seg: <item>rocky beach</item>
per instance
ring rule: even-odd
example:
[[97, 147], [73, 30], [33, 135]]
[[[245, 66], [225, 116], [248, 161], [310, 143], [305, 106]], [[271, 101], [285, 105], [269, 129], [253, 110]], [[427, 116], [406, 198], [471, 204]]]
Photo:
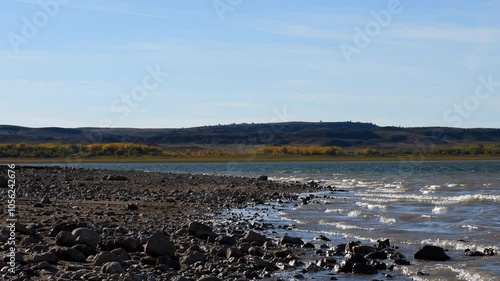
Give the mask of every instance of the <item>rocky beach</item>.
[[[3, 257], [0, 274], [2, 280], [121, 280], [125, 281], [156, 280], [301, 280], [318, 271], [328, 272], [327, 280], [336, 280], [338, 274], [357, 274], [377, 277], [366, 280], [394, 280], [391, 273], [394, 268], [411, 265], [407, 257], [435, 261], [444, 261], [450, 258], [441, 247], [426, 246], [416, 253], [400, 253], [397, 246], [382, 238], [373, 245], [356, 241], [344, 244], [331, 244], [328, 237], [321, 235], [310, 241], [281, 233], [294, 229], [294, 224], [273, 225], [258, 219], [265, 213], [253, 213], [246, 216], [235, 214], [230, 210], [260, 206], [273, 208], [282, 204], [307, 204], [318, 199], [314, 192], [327, 191], [333, 196], [344, 191], [331, 186], [321, 186], [314, 182], [274, 182], [263, 176], [252, 178], [246, 177], [181, 174], [134, 171], [121, 171], [33, 166], [23, 166], [15, 168], [17, 189], [15, 194], [16, 218], [15, 231], [11, 232], [8, 226], [1, 229], [0, 242]], [[7, 165], [0, 168], [0, 194], [4, 199], [3, 218], [7, 218]], [[494, 255], [492, 248], [484, 251], [471, 251], [464, 253], [471, 256]], [[15, 240], [15, 266], [11, 263], [9, 237]], [[262, 230], [274, 230], [275, 236], [266, 236]], [[305, 197], [304, 192], [313, 192]]]

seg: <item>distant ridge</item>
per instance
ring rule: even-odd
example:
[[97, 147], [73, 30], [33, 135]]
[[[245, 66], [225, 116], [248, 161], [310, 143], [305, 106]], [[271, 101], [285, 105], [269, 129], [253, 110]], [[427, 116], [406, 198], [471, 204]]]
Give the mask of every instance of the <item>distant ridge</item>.
[[117, 142], [140, 143], [165, 147], [177, 147], [204, 148], [208, 146], [230, 146], [283, 145], [303, 145], [338, 146], [348, 149], [367, 147], [382, 149], [389, 149], [431, 145], [438, 146], [448, 146], [478, 144], [500, 144], [500, 129], [477, 128], [469, 129], [442, 127], [419, 127], [405, 128], [390, 126], [382, 127], [371, 123], [349, 122], [286, 122], [282, 123], [238, 124], [194, 127], [190, 128], [153, 129], [123, 128], [61, 128], [57, 127], [35, 128], [7, 125], [0, 125], [0, 143], [58, 143], [71, 144], [106, 143]]

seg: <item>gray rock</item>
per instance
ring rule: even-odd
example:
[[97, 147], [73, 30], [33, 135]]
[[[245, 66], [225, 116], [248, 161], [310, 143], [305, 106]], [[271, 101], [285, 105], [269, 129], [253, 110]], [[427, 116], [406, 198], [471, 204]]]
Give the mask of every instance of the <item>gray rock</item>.
[[75, 237], [70, 233], [66, 231], [60, 231], [57, 235], [55, 239], [55, 241], [56, 245], [61, 246], [66, 246], [70, 247], [75, 245], [77, 242]]
[[188, 227], [188, 230], [189, 234], [201, 239], [205, 240], [211, 238], [209, 239], [214, 239], [218, 236], [212, 231], [212, 228], [207, 225], [197, 222], [191, 222]]
[[145, 253], [152, 257], [156, 257], [165, 256], [173, 257], [175, 254], [176, 248], [164, 234], [158, 232], [154, 234], [148, 239], [145, 249]]
[[100, 266], [106, 263], [113, 262], [121, 262], [122, 260], [114, 254], [110, 252], [106, 251], [104, 251], [95, 256], [94, 261], [94, 265], [99, 266]]
[[203, 254], [197, 251], [194, 252], [180, 259], [180, 264], [185, 265], [191, 265], [197, 262], [205, 262], [206, 260], [206, 256]]
[[71, 248], [64, 247], [58, 246], [54, 246], [56, 247], [52, 247], [49, 251], [54, 253], [57, 257], [60, 260], [74, 262], [85, 262], [86, 259], [83, 253], [75, 249]]
[[282, 237], [280, 241], [280, 244], [285, 244], [298, 245], [302, 245], [304, 244], [303, 240], [297, 237], [293, 237], [285, 235], [285, 236]]
[[102, 273], [113, 274], [115, 274], [124, 272], [124, 270], [120, 263], [118, 262], [109, 262], [102, 265], [101, 270]]
[[72, 231], [72, 235], [76, 238], [77, 243], [85, 244], [89, 246], [93, 247], [97, 246], [101, 239], [100, 235], [93, 229], [89, 228], [78, 228]]
[[431, 245], [427, 245], [415, 253], [414, 258], [417, 259], [427, 260], [434, 261], [446, 261], [450, 259], [450, 258], [445, 252], [443, 248], [436, 246]]
[[221, 245], [228, 245], [232, 246], [238, 243], [238, 241], [236, 237], [225, 235], [221, 235], [216, 238], [216, 242], [217, 242]]
[[244, 236], [243, 241], [246, 242], [251, 242], [249, 243], [256, 242], [263, 243], [267, 241], [267, 237], [266, 236], [256, 232], [252, 230], [251, 230]]
[[36, 262], [46, 262], [50, 264], [56, 264], [58, 263], [58, 259], [56, 255], [54, 253], [50, 252], [47, 253], [37, 254], [33, 256], [33, 260]]
[[127, 251], [122, 248], [118, 248], [113, 250], [112, 249], [111, 253], [117, 256], [119, 259], [124, 260], [129, 260], [130, 258], [130, 256]]

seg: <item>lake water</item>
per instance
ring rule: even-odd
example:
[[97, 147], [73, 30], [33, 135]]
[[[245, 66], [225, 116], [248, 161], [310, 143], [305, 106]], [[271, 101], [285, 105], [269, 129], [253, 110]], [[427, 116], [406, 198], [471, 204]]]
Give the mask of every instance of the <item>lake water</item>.
[[[466, 257], [462, 251], [467, 248], [481, 251], [485, 248], [499, 249], [500, 243], [500, 161], [479, 162], [417, 162], [413, 163], [391, 162], [379, 162], [285, 163], [256, 163], [144, 164], [78, 164], [77, 167], [186, 173], [224, 174], [250, 176], [268, 175], [272, 180], [287, 181], [316, 181], [323, 185], [334, 186], [348, 191], [334, 194], [324, 192], [329, 198], [310, 204], [282, 210], [269, 218], [293, 222], [298, 226], [294, 234], [309, 238], [322, 234], [332, 238], [332, 243], [343, 243], [353, 240], [372, 241], [388, 237], [393, 245], [399, 245], [403, 254], [411, 261], [412, 266], [400, 267], [393, 275], [400, 280], [500, 280], [500, 259], [498, 255], [490, 257]], [[412, 259], [415, 251], [424, 244], [438, 245], [447, 249], [452, 260], [445, 262], [425, 262]], [[381, 276], [362, 277], [347, 275], [335, 275], [340, 280], [371, 280], [376, 277], [383, 280]], [[425, 276], [415, 276], [418, 271], [430, 274]], [[316, 279], [324, 279], [319, 274]]]

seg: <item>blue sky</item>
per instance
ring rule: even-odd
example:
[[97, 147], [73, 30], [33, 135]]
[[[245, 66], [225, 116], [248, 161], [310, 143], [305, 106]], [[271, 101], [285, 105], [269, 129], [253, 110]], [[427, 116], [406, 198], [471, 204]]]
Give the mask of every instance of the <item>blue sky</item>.
[[[500, 17], [500, 1], [412, 1], [408, 0], [348, 1], [314, 0], [310, 1], [218, 0], [149, 1], [113, 0], [4, 0], [0, 10], [0, 91], [2, 101], [0, 123], [37, 127], [57, 126], [70, 127], [95, 126], [128, 127], [188, 127], [201, 125], [249, 122], [301, 121], [354, 121], [371, 122], [381, 125], [416, 126], [500, 127]], [[347, 59], [343, 46], [349, 46], [355, 50]], [[151, 80], [151, 71], [160, 73], [160, 80]], [[368, 43], [357, 44], [356, 38], [368, 38]], [[41, 7], [39, 3], [52, 3], [49, 9]], [[377, 14], [391, 17], [377, 18]]]

